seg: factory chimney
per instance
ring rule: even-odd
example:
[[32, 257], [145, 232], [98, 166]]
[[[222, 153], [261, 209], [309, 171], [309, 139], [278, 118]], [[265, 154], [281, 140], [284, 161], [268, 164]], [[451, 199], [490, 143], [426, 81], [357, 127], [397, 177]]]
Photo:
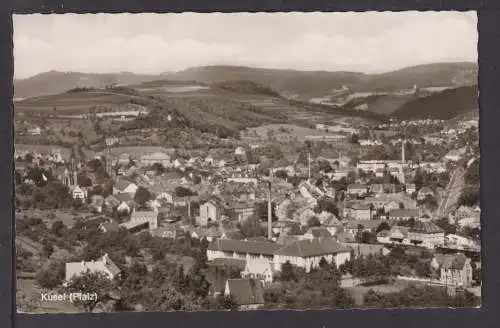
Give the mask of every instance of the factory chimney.
[[271, 191], [271, 181], [268, 181], [268, 239], [271, 240], [272, 240], [272, 210]]

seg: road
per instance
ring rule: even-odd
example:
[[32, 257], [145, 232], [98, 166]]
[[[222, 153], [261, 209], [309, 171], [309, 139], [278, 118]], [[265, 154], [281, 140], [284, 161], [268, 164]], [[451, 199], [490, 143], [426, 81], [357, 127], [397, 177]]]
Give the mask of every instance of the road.
[[449, 212], [454, 206], [458, 202], [460, 195], [465, 183], [465, 171], [462, 167], [458, 167], [452, 174], [449, 182], [444, 192], [437, 211], [436, 214], [438, 218], [445, 217], [449, 214]]

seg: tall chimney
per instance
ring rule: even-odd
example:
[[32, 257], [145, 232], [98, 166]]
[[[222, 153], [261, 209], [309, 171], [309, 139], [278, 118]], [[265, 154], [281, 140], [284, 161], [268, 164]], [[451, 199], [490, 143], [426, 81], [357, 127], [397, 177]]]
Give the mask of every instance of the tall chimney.
[[272, 210], [271, 191], [271, 181], [268, 181], [268, 239], [271, 240], [272, 240]]
[[73, 182], [75, 187], [78, 185], [77, 180], [77, 171], [75, 168], [73, 171]]
[[311, 178], [311, 161], [310, 150], [308, 153], [308, 180], [312, 179]]
[[402, 144], [402, 163], [404, 166], [405, 162], [405, 145], [406, 141], [407, 140], [403, 139]]

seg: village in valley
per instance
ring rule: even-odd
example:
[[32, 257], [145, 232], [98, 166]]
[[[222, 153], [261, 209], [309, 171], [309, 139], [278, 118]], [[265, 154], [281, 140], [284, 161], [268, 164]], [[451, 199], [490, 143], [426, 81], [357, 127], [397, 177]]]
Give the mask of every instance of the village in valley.
[[131, 311], [216, 310], [431, 307], [479, 307], [481, 303], [481, 247], [477, 65], [473, 63], [436, 63], [380, 74], [299, 71], [232, 66], [200, 66], [173, 73], [146, 75], [130, 73], [103, 74], [51, 71], [15, 82], [15, 202], [17, 311], [27, 313], [65, 313]]

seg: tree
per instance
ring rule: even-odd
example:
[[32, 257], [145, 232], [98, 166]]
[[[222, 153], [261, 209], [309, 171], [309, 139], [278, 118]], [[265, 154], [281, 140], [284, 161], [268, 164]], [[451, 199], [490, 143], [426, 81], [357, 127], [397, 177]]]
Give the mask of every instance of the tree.
[[216, 298], [216, 302], [215, 300], [216, 305], [216, 309], [223, 310], [234, 310], [238, 309], [238, 306], [234, 297], [235, 296], [229, 295], [225, 295], [222, 291]]
[[321, 226], [321, 224], [319, 220], [316, 216], [311, 217], [307, 222], [307, 226], [310, 228], [313, 227], [317, 227]]
[[99, 271], [95, 272], [87, 271], [85, 273], [75, 276], [70, 280], [65, 288], [66, 292], [77, 295], [79, 294], [85, 296], [90, 295], [90, 297], [74, 298], [73, 300], [73, 304], [81, 308], [86, 312], [92, 312], [99, 303], [104, 304], [109, 298], [109, 293], [112, 289], [113, 284], [104, 273]]
[[358, 144], [359, 142], [359, 136], [356, 134], [352, 134], [351, 137], [350, 142], [353, 144]]
[[266, 234], [265, 230], [261, 225], [260, 221], [257, 217], [253, 216], [252, 216], [248, 218], [242, 223], [241, 223], [239, 228], [241, 233], [246, 237], [252, 237], [265, 236]]
[[35, 280], [40, 287], [49, 289], [53, 289], [61, 285], [64, 279], [65, 273], [65, 268], [63, 263], [56, 262], [52, 262], [45, 268], [40, 270], [36, 275]]
[[382, 231], [390, 230], [390, 227], [388, 223], [384, 221], [385, 222], [380, 223], [376, 230], [377, 234], [378, 233]]
[[294, 269], [292, 265], [289, 261], [284, 262], [281, 267], [281, 272], [280, 277], [282, 281], [286, 282], [293, 281], [297, 281], [297, 277], [294, 271]]
[[149, 190], [141, 186], [139, 186], [134, 196], [134, 201], [143, 206], [150, 200], [153, 199], [153, 196]]

